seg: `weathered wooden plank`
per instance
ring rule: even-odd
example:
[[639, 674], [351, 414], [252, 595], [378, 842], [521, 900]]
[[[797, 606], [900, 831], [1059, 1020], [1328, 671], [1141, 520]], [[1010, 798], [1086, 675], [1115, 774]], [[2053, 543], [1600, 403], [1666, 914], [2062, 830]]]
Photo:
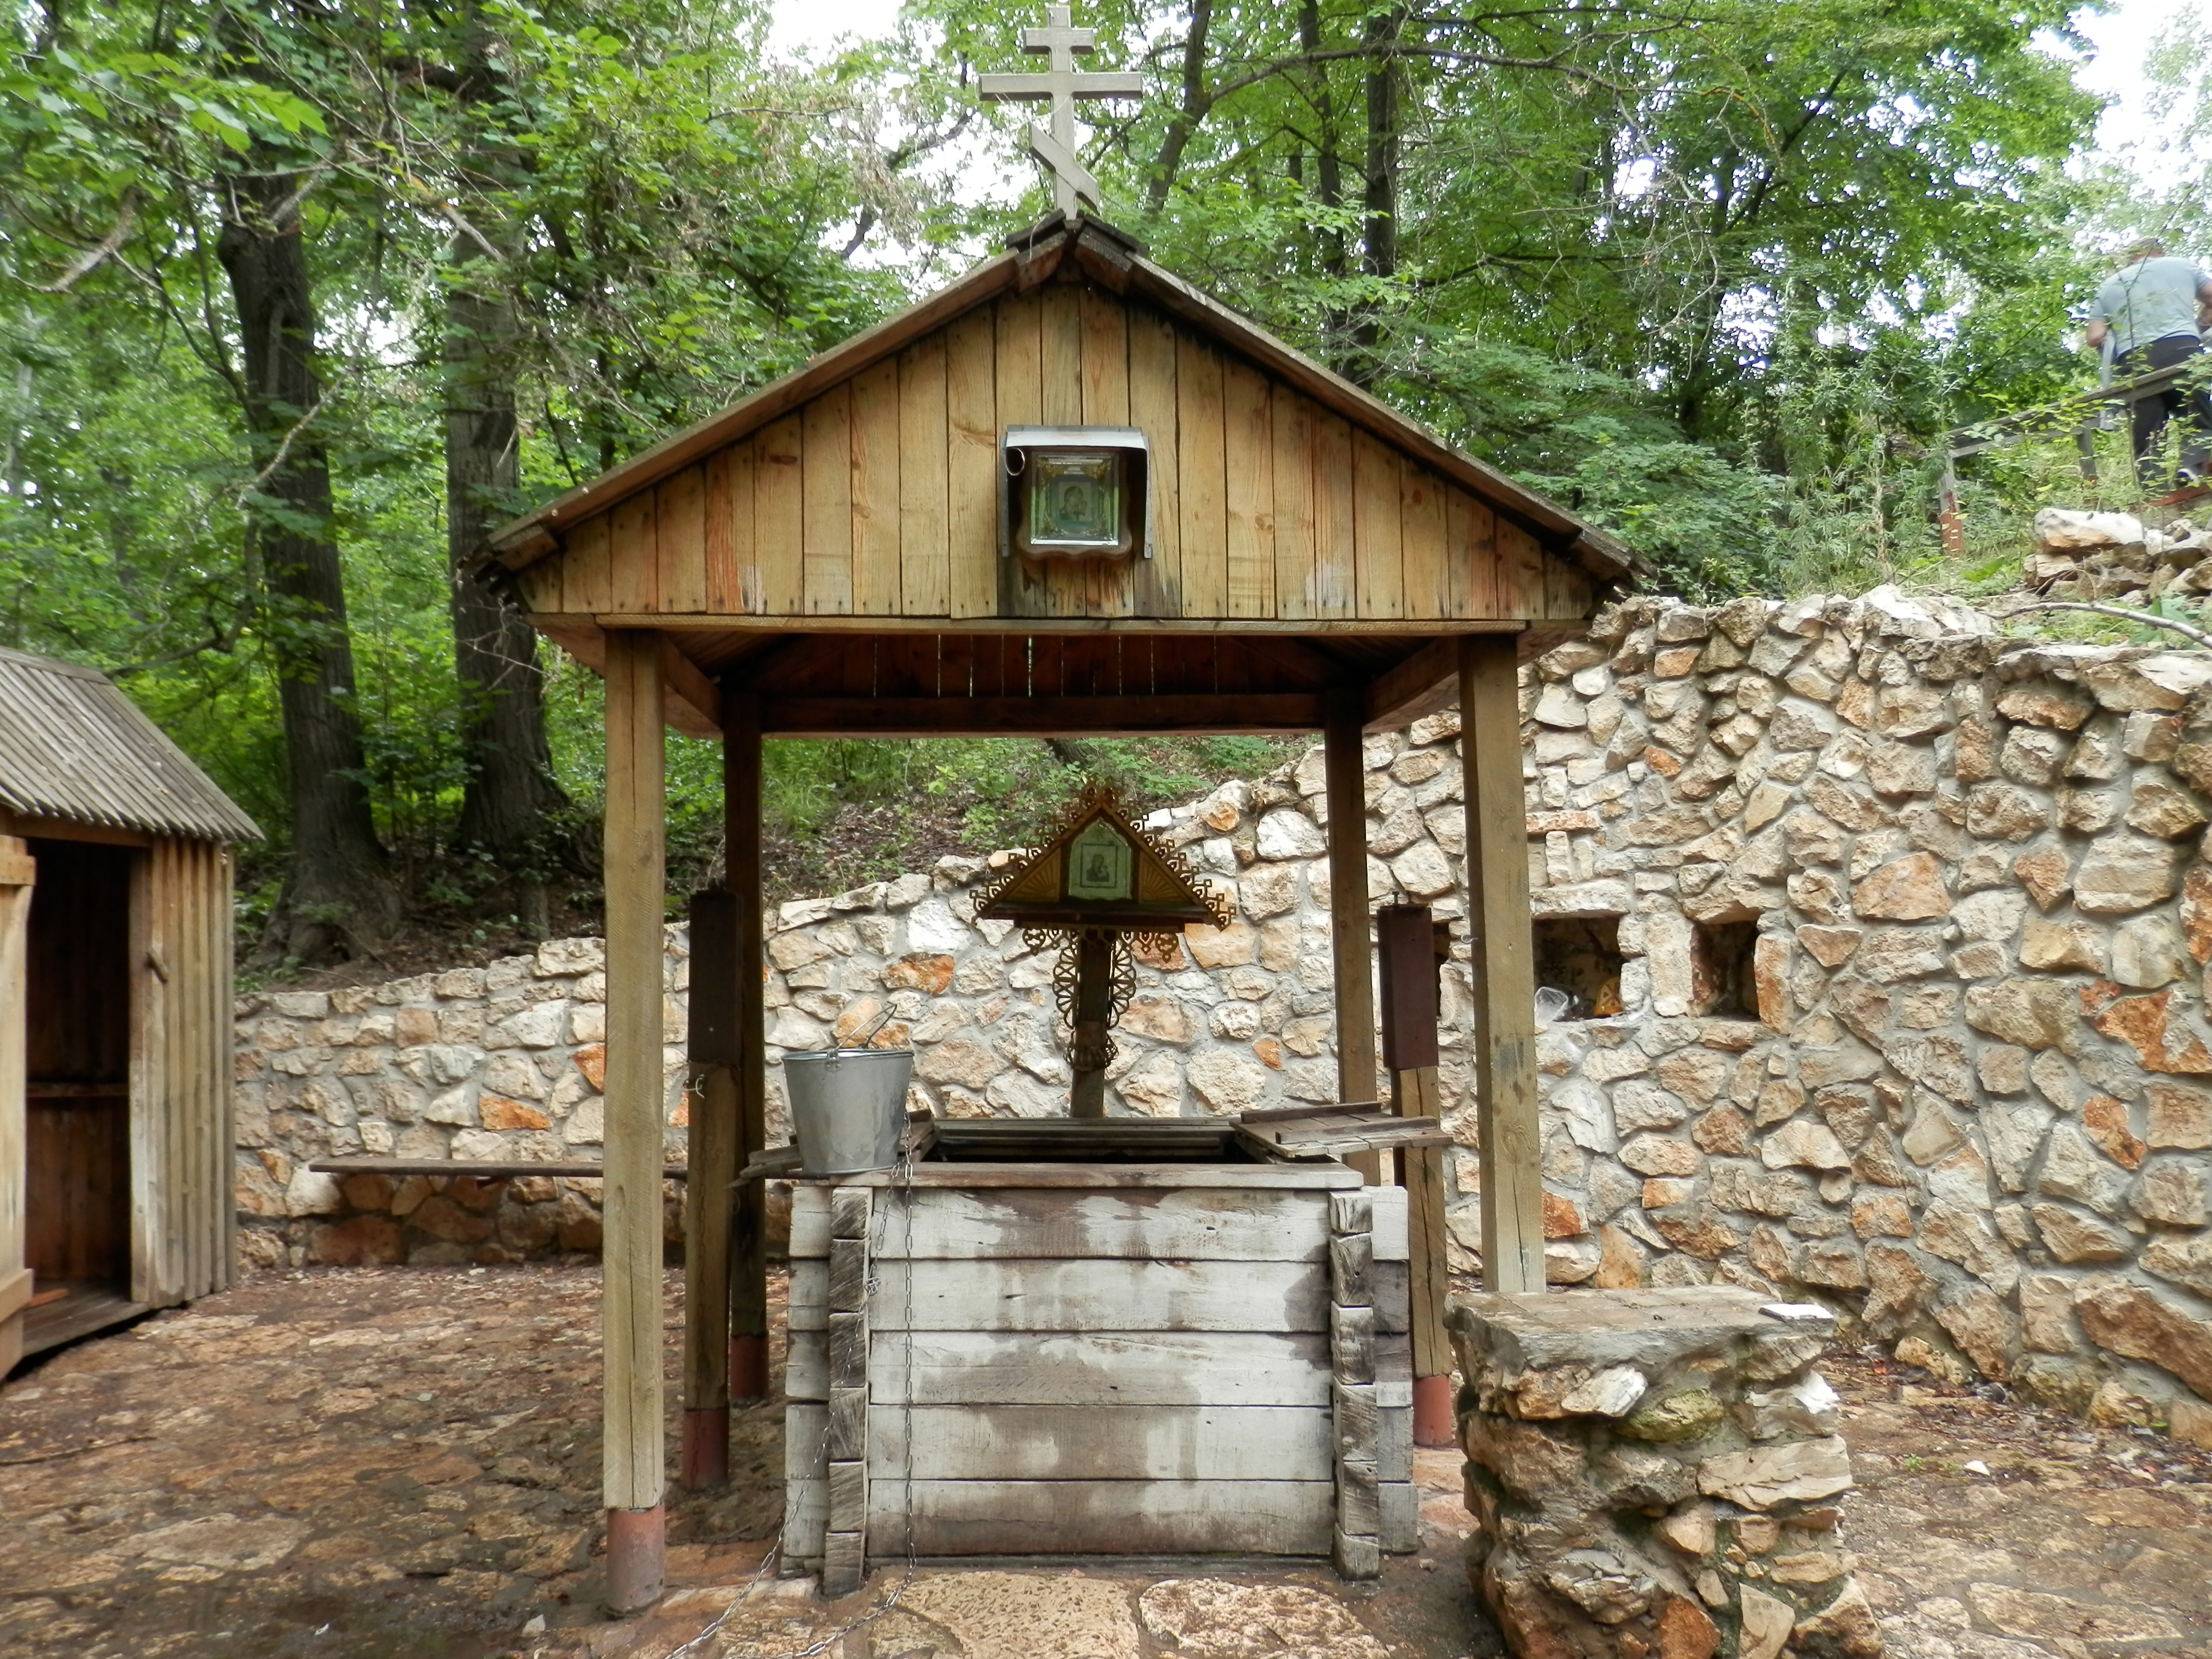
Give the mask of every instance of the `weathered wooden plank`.
[[863, 1312], [841, 1312], [834, 1310], [828, 1315], [826, 1337], [830, 1384], [832, 1389], [872, 1385], [868, 1368], [870, 1333], [868, 1316]]
[[784, 1392], [787, 1400], [823, 1402], [825, 1407], [830, 1393], [830, 1370], [826, 1328], [812, 1330], [794, 1329], [789, 1330]]
[[1023, 1334], [955, 1332], [915, 1334], [878, 1332], [873, 1336], [871, 1385], [872, 1404], [1316, 1406], [1328, 1401], [1329, 1384], [1327, 1338], [1320, 1334], [1121, 1333]]
[[647, 490], [617, 505], [611, 513], [611, 607], [617, 611], [645, 613], [657, 610], [658, 562], [655, 494]]
[[820, 1583], [823, 1595], [836, 1598], [857, 1591], [865, 1582], [865, 1533], [832, 1530], [825, 1533]]
[[1338, 1384], [1332, 1389], [1332, 1408], [1336, 1450], [1338, 1457], [1370, 1457], [1380, 1429], [1375, 1385]]
[[[1322, 1261], [1326, 1256], [1328, 1197], [1311, 1190], [1215, 1189], [1048, 1192], [1018, 1189], [919, 1189], [900, 1199], [873, 1245], [878, 1259], [1156, 1258], [1180, 1261]], [[795, 1188], [792, 1252], [794, 1258], [812, 1253], [814, 1218], [818, 1215], [827, 1240], [823, 1188]]]
[[[1364, 1458], [1346, 1458], [1337, 1465], [1338, 1506], [1337, 1523], [1340, 1530], [1350, 1535], [1373, 1537], [1379, 1534], [1380, 1520], [1376, 1465], [1371, 1456]], [[833, 1516], [836, 1501], [833, 1494]]]
[[1398, 617], [1405, 614], [1401, 477], [1403, 465], [1398, 453], [1363, 430], [1352, 436], [1352, 479], [1358, 614], [1364, 617]]
[[805, 504], [802, 426], [795, 413], [764, 428], [755, 441], [755, 549], [760, 571], [761, 609], [766, 614], [785, 616], [801, 614], [805, 608]]
[[862, 1239], [832, 1238], [825, 1281], [829, 1307], [832, 1311], [857, 1313], [867, 1310], [869, 1259], [866, 1242]]
[[823, 1439], [827, 1457], [833, 1462], [864, 1459], [870, 1455], [867, 1391], [864, 1384], [831, 1388]]
[[1545, 559], [1539, 542], [1521, 526], [1502, 520], [1493, 521], [1502, 615], [1538, 618], [1547, 615], [1548, 605], [1545, 576]]
[[867, 1465], [862, 1460], [839, 1460], [833, 1458], [827, 1464], [829, 1525], [832, 1531], [863, 1531], [866, 1522]]
[[854, 611], [854, 566], [852, 458], [853, 434], [852, 389], [848, 383], [826, 389], [802, 410], [803, 447], [801, 469], [804, 509], [804, 606], [809, 614], [850, 614]]
[[[876, 1330], [1092, 1332], [1134, 1331], [1320, 1332], [1328, 1328], [1328, 1272], [1321, 1262], [1033, 1260], [954, 1261], [878, 1261], [870, 1316]], [[797, 1328], [801, 1317], [802, 1275], [793, 1271], [792, 1320]], [[814, 1294], [812, 1275], [807, 1275], [803, 1293]], [[830, 1279], [834, 1285], [837, 1246], [834, 1246]]]
[[784, 1472], [786, 1485], [784, 1548], [788, 1554], [803, 1560], [819, 1558], [828, 1513], [825, 1446], [826, 1409], [822, 1405], [801, 1402], [786, 1406]]
[[610, 1509], [647, 1510], [659, 1504], [663, 1492], [662, 1338], [662, 1145], [664, 850], [664, 702], [659, 638], [652, 633], [610, 630], [606, 655], [605, 871], [607, 940], [603, 1322], [605, 1502]]
[[1408, 1194], [1404, 1187], [1378, 1186], [1366, 1193], [1370, 1202], [1370, 1229], [1374, 1237], [1374, 1260], [1378, 1262], [1405, 1262], [1408, 1258]]
[[1228, 614], [1227, 522], [1223, 357], [1199, 337], [1186, 333], [1178, 336], [1176, 355], [1179, 473], [1183, 615], [1222, 617]]
[[947, 395], [945, 339], [938, 334], [908, 349], [898, 363], [898, 440], [900, 450], [898, 528], [901, 569], [900, 614], [909, 617], [950, 615], [950, 571], [948, 555], [950, 527], [949, 461], [951, 426]]
[[1069, 284], [1052, 284], [1040, 290], [1041, 356], [1039, 405], [1043, 423], [1050, 425], [1079, 425], [1084, 423], [1084, 332], [1080, 290]]
[[873, 1196], [866, 1188], [849, 1184], [831, 1188], [829, 1205], [830, 1234], [832, 1240], [866, 1240], [869, 1234]]
[[1435, 475], [1411, 462], [1403, 466], [1401, 480], [1401, 524], [1404, 601], [1402, 616], [1444, 617], [1455, 615], [1451, 566], [1454, 561], [1448, 540], [1444, 485]]
[[1412, 1414], [1410, 1407], [1382, 1407], [1378, 1404], [1375, 1460], [1379, 1480], [1388, 1483], [1411, 1480], [1413, 1465]]
[[842, 1183], [871, 1188], [1006, 1189], [1124, 1188], [1157, 1190], [1215, 1188], [1224, 1190], [1300, 1189], [1326, 1190], [1361, 1185], [1358, 1174], [1328, 1162], [1261, 1164], [1133, 1164], [1100, 1167], [1057, 1163], [965, 1164], [924, 1162], [908, 1170], [863, 1172], [836, 1177]]
[[1540, 1291], [1544, 1287], [1540, 1131], [1538, 1110], [1525, 795], [1522, 777], [1515, 648], [1508, 640], [1482, 636], [1462, 641], [1460, 669], [1470, 946], [1475, 1024], [1471, 1040], [1476, 1070], [1483, 1267], [1485, 1289], [1498, 1292]]
[[1282, 618], [1307, 618], [1317, 616], [1316, 494], [1314, 471], [1314, 410], [1310, 402], [1278, 382], [1271, 387], [1270, 432], [1272, 447], [1273, 526], [1275, 562], [1273, 615]]
[[1410, 1481], [1382, 1481], [1377, 1489], [1381, 1520], [1377, 1540], [1383, 1553], [1412, 1554], [1419, 1550], [1419, 1491]]
[[921, 1555], [1229, 1553], [1316, 1555], [1329, 1550], [1334, 1523], [1334, 1486], [1329, 1481], [878, 1481], [871, 1486], [871, 1526], [885, 1537], [898, 1537], [910, 1517], [914, 1549]]
[[1085, 286], [1081, 291], [1082, 421], [1088, 425], [1122, 426], [1130, 424], [1127, 312], [1121, 300], [1099, 289]]
[[1379, 1577], [1381, 1573], [1379, 1540], [1372, 1534], [1354, 1536], [1339, 1528], [1334, 1531], [1331, 1554], [1333, 1564], [1340, 1577], [1350, 1580], [1367, 1580]]
[[1371, 1291], [1369, 1280], [1372, 1262], [1372, 1237], [1369, 1233], [1340, 1235], [1330, 1241], [1332, 1297], [1338, 1306], [1371, 1306]]
[[946, 408], [950, 434], [948, 462], [948, 586], [950, 612], [954, 617], [993, 617], [997, 612], [1000, 496], [994, 324], [991, 312], [980, 310], [954, 322], [945, 334]]
[[1345, 1384], [1364, 1384], [1375, 1382], [1375, 1315], [1372, 1307], [1332, 1304], [1329, 1312], [1331, 1349], [1335, 1382]]
[[901, 441], [899, 369], [896, 361], [886, 361], [854, 377], [851, 401], [852, 610], [858, 614], [902, 615]]
[[1457, 618], [1499, 617], [1493, 516], [1490, 508], [1462, 489], [1451, 487], [1445, 491], [1449, 595], [1447, 615]]
[[716, 452], [705, 461], [704, 567], [705, 603], [710, 612], [751, 612], [758, 608], [758, 573], [754, 556], [754, 448], [747, 442]]
[[1224, 381], [1226, 615], [1241, 618], [1277, 615], [1273, 412], [1269, 381], [1240, 361], [1225, 366]]
[[561, 560], [562, 576], [562, 605], [568, 612], [586, 615], [606, 611], [612, 608], [611, 537], [611, 514], [603, 513], [580, 522], [568, 535], [565, 552]]
[[1146, 432], [1150, 447], [1148, 512], [1156, 557], [1139, 562], [1135, 603], [1138, 615], [1176, 619], [1183, 617], [1182, 536], [1176, 333], [1172, 325], [1158, 313], [1141, 308], [1130, 312], [1128, 323], [1130, 422]]
[[1407, 1334], [1409, 1331], [1410, 1264], [1402, 1261], [1389, 1261], [1377, 1260], [1371, 1269], [1370, 1291], [1377, 1334]]
[[1331, 1413], [1322, 1407], [986, 1406], [871, 1407], [867, 1434], [870, 1471], [877, 1480], [1326, 1480], [1333, 1479], [1335, 1449]]
[[654, 610], [687, 614], [706, 608], [706, 469], [697, 463], [672, 476], [657, 486], [655, 511], [657, 570]]
[[1373, 1230], [1374, 1190], [1333, 1193], [1329, 1201], [1329, 1228], [1333, 1234], [1369, 1233]]
[[1311, 464], [1316, 556], [1313, 583], [1313, 617], [1323, 619], [1352, 618], [1373, 620], [1360, 609], [1357, 548], [1352, 431], [1347, 421], [1315, 410], [1311, 417], [1312, 442]]

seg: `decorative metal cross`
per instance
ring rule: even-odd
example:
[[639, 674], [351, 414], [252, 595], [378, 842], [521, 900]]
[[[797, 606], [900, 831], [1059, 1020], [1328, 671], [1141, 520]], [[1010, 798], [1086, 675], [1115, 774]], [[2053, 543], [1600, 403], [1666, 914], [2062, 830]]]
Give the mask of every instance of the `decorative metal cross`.
[[1145, 88], [1140, 73], [1078, 73], [1074, 55], [1095, 51], [1095, 31], [1071, 27], [1070, 6], [1049, 5], [1046, 27], [1024, 27], [1020, 42], [1025, 52], [1049, 54], [1049, 71], [1042, 74], [989, 74], [978, 76], [980, 95], [992, 100], [1050, 101], [1050, 128], [1031, 123], [1026, 131], [1030, 150], [1052, 173], [1057, 208], [1072, 217], [1078, 210], [1079, 202], [1103, 211], [1097, 184], [1077, 154], [1073, 99], [1141, 97]]

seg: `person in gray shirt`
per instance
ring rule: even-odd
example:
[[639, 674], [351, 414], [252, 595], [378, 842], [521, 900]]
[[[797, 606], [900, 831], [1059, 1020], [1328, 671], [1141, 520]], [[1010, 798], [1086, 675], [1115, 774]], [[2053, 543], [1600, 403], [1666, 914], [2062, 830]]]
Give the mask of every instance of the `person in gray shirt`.
[[[2122, 379], [2172, 367], [2203, 351], [2201, 329], [2212, 321], [2212, 277], [2191, 260], [2167, 256], [2160, 242], [2149, 239], [2129, 248], [2126, 264], [2100, 286], [2088, 319], [2086, 343], [2101, 349], [2109, 333], [2113, 343], [2113, 374]], [[2136, 399], [2132, 405], [2132, 435], [2139, 476], [2146, 484], [2155, 481], [2157, 452], [2170, 416], [2185, 409], [2189, 416], [2176, 479], [2185, 485], [2197, 483], [2206, 472], [2208, 438], [2212, 438], [2212, 397], [2203, 386], [2191, 392], [2171, 386]]]

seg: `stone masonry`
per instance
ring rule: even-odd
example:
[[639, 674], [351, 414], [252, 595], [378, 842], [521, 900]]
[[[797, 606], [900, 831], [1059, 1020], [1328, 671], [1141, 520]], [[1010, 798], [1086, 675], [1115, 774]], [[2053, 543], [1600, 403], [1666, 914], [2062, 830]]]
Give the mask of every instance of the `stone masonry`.
[[1516, 1655], [1533, 1659], [1773, 1659], [1787, 1647], [1802, 1659], [1878, 1659], [1884, 1648], [1876, 1619], [1839, 1540], [1839, 1498], [1853, 1484], [1835, 1390], [1812, 1368], [1832, 1326], [1818, 1308], [1771, 1304], [1745, 1289], [1714, 1287], [1454, 1298], [1449, 1321], [1467, 1384], [1459, 1396], [1468, 1509], [1480, 1523], [1467, 1548], [1469, 1576]]
[[[2111, 1418], [2199, 1421], [2212, 1389], [2212, 1039], [2203, 1015], [2212, 940], [2212, 655], [2002, 641], [1978, 612], [1881, 589], [1856, 600], [1629, 601], [1525, 676], [1522, 732], [1539, 971], [1560, 1012], [1541, 1032], [1548, 1273], [1554, 1282], [1611, 1288], [1728, 1283], [1832, 1307], [1845, 1331], [1953, 1377], [1975, 1374]], [[598, 942], [562, 939], [491, 966], [343, 992], [263, 994], [240, 1003], [240, 1189], [252, 1253], [271, 1261], [489, 1259], [596, 1245], [595, 1182], [331, 1182], [302, 1171], [312, 1156], [376, 1151], [477, 1158], [597, 1155], [603, 987]], [[1334, 1098], [1336, 1089], [1319, 750], [1258, 783], [1232, 782], [1152, 820], [1228, 893], [1233, 920], [1142, 964], [1109, 1074], [1112, 1110], [1190, 1116]], [[975, 890], [1004, 854], [782, 907], [768, 941], [771, 1110], [782, 1133], [778, 1057], [858, 1030], [890, 1004], [885, 1039], [916, 1048], [915, 1103], [951, 1116], [1059, 1114], [1070, 1079], [1050, 1000], [1051, 959], [974, 912]], [[1457, 717], [1448, 711], [1366, 743], [1370, 892], [1463, 915]], [[1462, 1049], [1471, 1010], [1462, 944], [1443, 996], [1448, 1127], [1471, 1149], [1474, 1109]], [[684, 936], [670, 931], [668, 1115], [672, 1158], [683, 1133]], [[1471, 1150], [1449, 1171], [1453, 1267], [1474, 1270], [1480, 1198]]]

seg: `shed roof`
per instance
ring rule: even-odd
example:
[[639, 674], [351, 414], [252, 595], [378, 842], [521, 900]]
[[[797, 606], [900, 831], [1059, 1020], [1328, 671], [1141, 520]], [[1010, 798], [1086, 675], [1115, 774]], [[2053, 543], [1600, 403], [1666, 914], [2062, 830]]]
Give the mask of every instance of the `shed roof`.
[[106, 677], [88, 667], [0, 648], [0, 805], [18, 815], [169, 836], [229, 842], [261, 838], [261, 830]]

